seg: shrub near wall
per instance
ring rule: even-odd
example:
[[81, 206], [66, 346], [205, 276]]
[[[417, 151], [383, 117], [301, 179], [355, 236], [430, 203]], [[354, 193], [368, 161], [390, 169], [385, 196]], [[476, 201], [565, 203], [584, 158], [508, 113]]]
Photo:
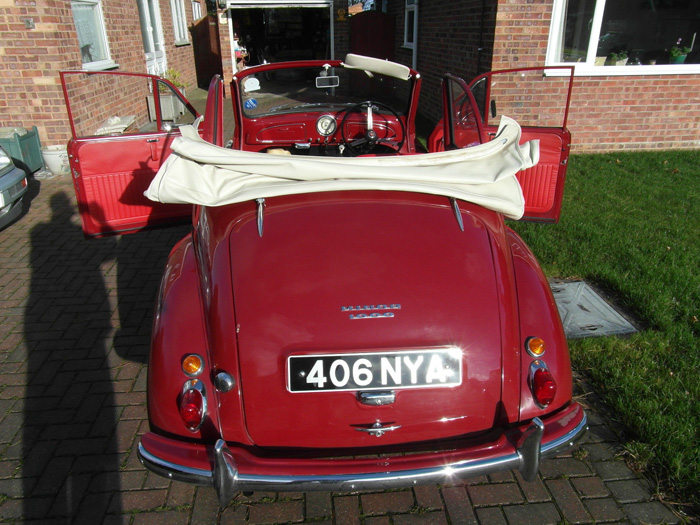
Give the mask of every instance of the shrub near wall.
[[[700, 148], [700, 75], [638, 75], [634, 76], [577, 76], [568, 126], [572, 133], [572, 152], [645, 149]], [[552, 13], [552, 0], [499, 0], [495, 31], [493, 69], [538, 66], [544, 65]]]

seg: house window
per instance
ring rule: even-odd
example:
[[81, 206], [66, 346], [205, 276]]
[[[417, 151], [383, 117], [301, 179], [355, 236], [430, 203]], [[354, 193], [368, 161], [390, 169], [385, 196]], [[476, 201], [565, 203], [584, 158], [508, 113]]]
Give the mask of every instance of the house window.
[[578, 74], [627, 75], [670, 73], [696, 73], [700, 71], [700, 38], [700, 0], [650, 0], [642, 2], [638, 0], [554, 0], [554, 7], [547, 59], [547, 65], [576, 64]]
[[81, 1], [72, 1], [71, 6], [80, 48], [83, 68], [89, 70], [99, 70], [117, 67], [111, 58], [100, 0], [83, 0]]
[[171, 0], [171, 6], [173, 21], [175, 45], [184, 45], [189, 43], [187, 28], [187, 23], [184, 5], [184, 0]]
[[405, 0], [405, 12], [404, 35], [404, 39], [403, 46], [410, 49], [414, 49], [416, 44], [417, 36], [417, 26], [418, 20], [417, 16], [418, 0]]
[[201, 4], [197, 1], [192, 0], [194, 1], [191, 2], [192, 6], [193, 20], [199, 20], [202, 16], [202, 11]]

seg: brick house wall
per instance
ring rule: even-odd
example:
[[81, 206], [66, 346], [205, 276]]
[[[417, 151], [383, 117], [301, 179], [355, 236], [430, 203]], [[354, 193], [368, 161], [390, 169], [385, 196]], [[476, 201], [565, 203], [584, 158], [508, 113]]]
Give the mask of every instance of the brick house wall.
[[345, 57], [349, 50], [349, 18], [346, 14], [341, 18], [337, 13], [342, 12], [346, 13], [348, 8], [348, 4], [347, 0], [334, 0], [334, 16], [333, 20], [334, 26], [334, 58], [341, 60]]
[[231, 20], [228, 15], [227, 11], [217, 10], [217, 19], [219, 26], [219, 32], [221, 56], [224, 82], [227, 84], [231, 81], [232, 77], [235, 73], [233, 64], [231, 32]]
[[[37, 126], [42, 145], [64, 144], [72, 137], [58, 72], [62, 70], [82, 69], [82, 60], [71, 9], [70, 2], [23, 0], [0, 3], [0, 32], [3, 37], [0, 47], [0, 67], [4, 80], [0, 88], [0, 111], [4, 127], [26, 127]], [[102, 0], [102, 10], [111, 56], [118, 65], [118, 71], [146, 72], [137, 3], [118, 0]], [[159, 0], [168, 66], [177, 69], [188, 86], [197, 87], [192, 45], [175, 46], [171, 7], [169, 0]], [[191, 2], [184, 2], [188, 28], [193, 23]], [[92, 94], [97, 98], [106, 99], [112, 95], [106, 91]], [[202, 12], [207, 13], [202, 0]]]
[[[466, 0], [447, 2], [436, 0], [420, 0], [417, 45], [417, 58], [416, 69], [421, 73], [422, 81], [418, 119], [427, 134], [441, 117], [441, 81], [444, 74], [449, 72], [470, 80], [479, 73], [490, 70], [496, 7], [495, 0]], [[395, 20], [394, 60], [412, 67], [413, 50], [404, 46], [404, 31], [405, 27], [404, 8], [405, 0], [389, 0], [387, 12]], [[349, 50], [349, 23], [347, 17], [344, 21], [335, 20], [335, 56], [341, 60]], [[334, 10], [347, 9], [347, 0], [334, 0]]]
[[[468, 80], [488, 70], [544, 66], [552, 17], [553, 0], [420, 0], [418, 7], [417, 69], [423, 78], [418, 122], [426, 133], [441, 117], [440, 81], [444, 73], [450, 72]], [[649, 149], [698, 148], [700, 143], [700, 78], [697, 74], [680, 75], [576, 76], [568, 125], [573, 137], [572, 151], [585, 152]], [[405, 0], [388, 0], [388, 12], [396, 19], [396, 61], [412, 65], [412, 51], [403, 46]], [[345, 56], [339, 37], [344, 26], [336, 22], [336, 57]], [[345, 2], [335, 2], [341, 8]]]
[[[419, 120], [427, 133], [442, 116], [441, 82], [445, 73], [451, 73], [468, 80], [491, 68], [491, 49], [493, 45], [493, 27], [495, 19], [495, 4], [490, 0], [467, 0], [448, 2], [436, 0], [421, 0], [418, 6], [418, 28], [416, 69], [422, 74], [422, 82]], [[403, 46], [405, 23], [404, 10], [403, 1], [390, 3], [389, 12], [396, 15], [396, 39], [397, 61], [408, 65], [412, 65], [413, 51]]]
[[[421, 115], [433, 124], [440, 118], [439, 79], [446, 70], [468, 80], [488, 69], [500, 69], [544, 66], [552, 14], [552, 0], [506, 0], [468, 1], [454, 0], [440, 3], [430, 0], [422, 0], [419, 5], [418, 69], [423, 76]], [[580, 76], [576, 78], [568, 126], [573, 136], [572, 151], [587, 152], [646, 149], [697, 148], [700, 142], [700, 76], [696, 75]], [[396, 14], [398, 60], [410, 65], [411, 52], [402, 49], [404, 1], [400, 0], [389, 5]], [[482, 34], [481, 55], [475, 52], [479, 46], [478, 34]], [[479, 24], [482, 6], [485, 6], [482, 28]]]
[[[688, 148], [697, 148], [700, 143], [700, 75], [581, 76], [576, 77], [569, 122], [573, 140], [572, 151], [589, 151]], [[499, 0], [494, 40], [493, 69], [544, 65], [552, 13], [552, 0]]]

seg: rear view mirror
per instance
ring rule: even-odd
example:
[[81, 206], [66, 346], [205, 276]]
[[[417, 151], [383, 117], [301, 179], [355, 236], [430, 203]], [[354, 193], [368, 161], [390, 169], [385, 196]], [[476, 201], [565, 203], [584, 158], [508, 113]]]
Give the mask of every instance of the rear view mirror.
[[316, 78], [316, 88], [331, 88], [338, 87], [340, 82], [338, 76], [320, 76]]

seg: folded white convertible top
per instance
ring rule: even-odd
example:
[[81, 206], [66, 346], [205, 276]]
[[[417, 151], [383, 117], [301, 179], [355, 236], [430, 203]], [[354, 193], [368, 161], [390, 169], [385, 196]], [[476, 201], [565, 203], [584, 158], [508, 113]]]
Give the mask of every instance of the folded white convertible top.
[[173, 141], [173, 152], [161, 168], [145, 193], [149, 199], [159, 202], [218, 206], [262, 198], [304, 193], [353, 190], [378, 190], [414, 192], [441, 195], [474, 203], [516, 219], [522, 216], [524, 209], [524, 198], [515, 174], [520, 170], [534, 166], [539, 161], [539, 142], [533, 140], [519, 146], [521, 129], [513, 119], [502, 117], [497, 135], [491, 142], [468, 148], [444, 152], [399, 156], [346, 158], [337, 157], [282, 156], [226, 149], [203, 141], [192, 126], [181, 127], [182, 136]]

